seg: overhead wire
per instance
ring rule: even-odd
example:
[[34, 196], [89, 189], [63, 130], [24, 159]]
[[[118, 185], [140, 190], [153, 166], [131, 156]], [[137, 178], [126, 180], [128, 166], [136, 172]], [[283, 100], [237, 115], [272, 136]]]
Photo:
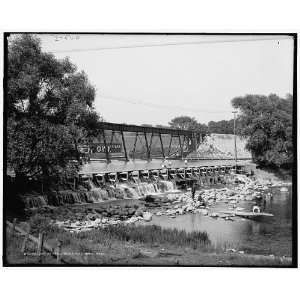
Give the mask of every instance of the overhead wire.
[[[218, 40], [194, 41], [178, 42], [174, 42], [151, 44], [138, 44], [134, 45], [112, 46], [103, 47], [80, 49], [76, 49], [54, 50], [49, 52], [56, 53], [63, 53], [82, 52], [99, 51], [114, 50], [123, 49], [146, 48], [156, 47], [179, 46], [190, 45], [209, 44], [232, 43], [244, 42], [265, 41], [273, 41], [288, 40], [292, 38], [287, 36], [286, 37], [278, 36], [274, 36], [267, 38], [252, 38], [236, 39]], [[114, 101], [125, 102], [130, 103], [136, 105], [141, 105], [148, 106], [153, 108], [166, 109], [178, 109], [191, 112], [191, 111], [201, 113], [224, 113], [230, 111], [216, 111], [200, 110], [190, 107], [186, 107], [175, 105], [164, 105], [148, 102], [122, 98], [103, 95], [102, 94], [102, 98], [110, 99]]]
[[112, 50], [123, 49], [142, 48], [161, 47], [172, 46], [191, 45], [206, 44], [229, 43], [243, 42], [264, 41], [272, 41], [287, 40], [292, 38], [290, 37], [282, 37], [280, 36], [276, 38], [275, 37], [265, 38], [240, 39], [223, 40], [199, 41], [176, 42], [161, 43], [153, 44], [141, 44], [131, 45], [115, 46], [111, 46], [91, 48], [82, 49], [78, 48], [78, 49], [53, 50], [49, 50], [50, 52], [55, 53], [63, 53], [82, 52], [97, 51]]
[[223, 113], [230, 112], [230, 110], [227, 111], [223, 110], [213, 110], [215, 111], [205, 110], [201, 109], [201, 110], [190, 107], [175, 105], [163, 105], [150, 102], [148, 102], [137, 100], [123, 98], [110, 96], [101, 94], [103, 95], [100, 96], [104, 99], [108, 99], [124, 103], [128, 103], [136, 105], [142, 105], [160, 109], [175, 109], [187, 111], [192, 112], [190, 111], [201, 113], [214, 113], [212, 114], [219, 113]]

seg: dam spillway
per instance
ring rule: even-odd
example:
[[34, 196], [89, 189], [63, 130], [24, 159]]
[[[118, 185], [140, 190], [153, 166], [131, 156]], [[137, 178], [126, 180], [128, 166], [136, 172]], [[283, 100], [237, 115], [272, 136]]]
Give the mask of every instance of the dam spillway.
[[227, 174], [229, 174], [234, 171], [240, 172], [244, 169], [246, 162], [244, 161], [237, 161], [236, 165], [234, 160], [200, 160], [196, 161], [180, 160], [154, 160], [148, 161], [144, 160], [118, 161], [116, 160], [109, 163], [102, 161], [91, 161], [83, 166], [78, 175], [79, 182], [86, 180], [90, 180], [95, 182], [99, 185], [109, 184], [114, 185], [118, 183], [125, 183], [130, 182], [134, 183], [151, 182], [164, 181], [185, 182], [214, 183], [218, 182]]
[[[235, 164], [234, 160], [219, 159], [201, 160], [168, 160], [154, 159], [149, 161], [145, 160], [140, 160], [136, 159], [128, 161], [113, 160], [109, 163], [103, 160], [92, 160], [88, 163], [84, 164], [79, 172], [79, 175], [90, 175], [98, 173], [128, 172], [132, 171], [153, 170], [169, 169], [176, 168], [174, 169], [183, 168], [193, 168], [221, 166], [229, 166], [233, 167]], [[245, 160], [238, 160], [237, 163], [238, 166], [243, 166], [248, 162]]]

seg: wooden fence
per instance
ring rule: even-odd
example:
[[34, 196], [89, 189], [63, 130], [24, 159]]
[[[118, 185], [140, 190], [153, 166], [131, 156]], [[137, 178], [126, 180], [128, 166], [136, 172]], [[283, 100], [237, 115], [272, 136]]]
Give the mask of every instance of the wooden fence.
[[57, 263], [72, 264], [83, 264], [83, 262], [73, 257], [63, 257], [61, 252], [62, 246], [62, 242], [58, 240], [58, 243], [56, 247], [51, 246], [45, 241], [43, 232], [39, 233], [38, 238], [29, 233], [31, 229], [29, 223], [27, 226], [27, 231], [17, 226], [16, 227], [17, 219], [13, 219], [13, 223], [6, 221], [7, 226], [10, 228], [10, 233], [13, 237], [17, 233], [24, 237], [21, 248], [21, 252], [25, 254], [27, 242], [30, 241], [37, 245], [37, 255], [40, 263], [42, 260], [43, 254], [45, 251], [57, 259]]

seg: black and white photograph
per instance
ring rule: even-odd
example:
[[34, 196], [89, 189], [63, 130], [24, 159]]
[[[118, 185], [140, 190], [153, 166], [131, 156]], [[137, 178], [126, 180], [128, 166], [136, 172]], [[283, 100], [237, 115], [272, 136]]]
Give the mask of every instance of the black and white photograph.
[[7, 267], [87, 266], [224, 267], [297, 267], [297, 66], [297, 33], [190, 33], [39, 32], [7, 32], [3, 34], [4, 67], [3, 168], [3, 265]]

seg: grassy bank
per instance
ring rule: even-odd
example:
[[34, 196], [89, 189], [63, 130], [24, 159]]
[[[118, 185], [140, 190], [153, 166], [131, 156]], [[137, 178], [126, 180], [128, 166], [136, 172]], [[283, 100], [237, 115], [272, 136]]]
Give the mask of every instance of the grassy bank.
[[[127, 226], [122, 225], [109, 227], [78, 233], [71, 233], [49, 225], [45, 222], [43, 229], [46, 243], [55, 248], [59, 240], [62, 244], [61, 255], [70, 264], [97, 265], [196, 265], [205, 266], [210, 265], [233, 266], [244, 265], [267, 266], [274, 266], [289, 265], [290, 261], [281, 258], [266, 256], [244, 255], [236, 253], [215, 252], [210, 244], [208, 235], [204, 232], [194, 232], [188, 233], [174, 229], [163, 229], [158, 226], [133, 226], [135, 225]], [[57, 260], [48, 253], [44, 253], [40, 258], [36, 256], [37, 246], [32, 243], [28, 243], [26, 249], [25, 256], [21, 251], [23, 237], [7, 232], [6, 249], [7, 264], [57, 264]], [[32, 223], [32, 234], [36, 236], [41, 229], [41, 226], [37, 224]]]

